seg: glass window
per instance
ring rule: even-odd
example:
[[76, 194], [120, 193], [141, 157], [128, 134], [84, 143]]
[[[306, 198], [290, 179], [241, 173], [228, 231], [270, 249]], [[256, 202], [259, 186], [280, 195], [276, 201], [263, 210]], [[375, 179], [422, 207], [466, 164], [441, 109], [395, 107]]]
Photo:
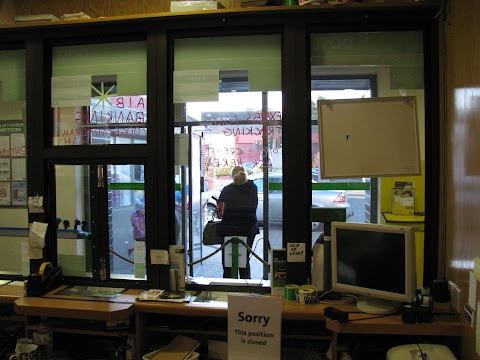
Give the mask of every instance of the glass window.
[[146, 142], [147, 111], [146, 104], [146, 45], [144, 41], [124, 43], [85, 45], [54, 47], [53, 52], [52, 85], [52, 105], [54, 109], [53, 130], [53, 144], [58, 146], [118, 144]]
[[[311, 99], [312, 105], [312, 206], [339, 208], [345, 208], [347, 222], [376, 222], [377, 196], [371, 197], [370, 187], [373, 180], [368, 178], [322, 179], [321, 172], [320, 145], [317, 121], [318, 117], [317, 100], [364, 98], [369, 98], [376, 93], [376, 77], [367, 75], [341, 75], [321, 76], [314, 73], [320, 71], [316, 68], [312, 73]], [[313, 223], [312, 243], [314, 243], [323, 229], [323, 223]], [[376, 185], [376, 178], [373, 181]], [[329, 198], [328, 202], [324, 201]]]
[[123, 279], [146, 279], [146, 243], [148, 239], [146, 228], [146, 204], [144, 188], [144, 165], [109, 165], [111, 175], [108, 179], [109, 217], [109, 247], [110, 273], [112, 278]]
[[90, 166], [86, 165], [56, 165], [55, 170], [57, 227], [57, 243], [58, 263], [62, 268], [64, 276], [93, 277], [93, 260], [92, 256], [93, 248], [91, 237], [92, 215], [91, 211]]
[[[190, 276], [220, 279], [223, 275], [222, 251], [218, 251], [220, 246], [203, 246], [202, 241], [203, 227], [216, 211], [217, 204], [216, 200], [224, 187], [232, 182], [231, 171], [237, 165], [243, 166], [249, 179], [258, 186], [258, 203], [256, 214], [260, 229], [251, 246], [256, 255], [268, 263], [268, 249], [275, 242], [277, 248], [282, 244], [281, 219], [281, 205], [277, 208], [281, 193], [275, 200], [275, 206], [269, 206], [270, 193], [268, 187], [270, 175], [277, 174], [281, 182], [282, 172], [282, 145], [281, 52], [280, 35], [255, 35], [251, 36], [234, 36], [187, 39], [176, 39], [174, 46], [174, 68], [175, 134], [187, 136], [190, 150], [185, 162], [176, 162], [176, 180], [179, 193], [188, 197], [184, 207], [177, 206], [177, 217], [180, 221], [180, 237], [178, 241], [186, 246], [187, 250]], [[267, 279], [269, 271], [261, 261], [250, 254], [250, 278], [255, 279]], [[180, 149], [176, 148], [176, 160], [180, 159]], [[272, 210], [279, 210], [280, 215], [274, 214]]]
[[[320, 188], [333, 185], [337, 190], [344, 189], [349, 208], [347, 221], [381, 223], [386, 221], [383, 214], [392, 212], [392, 194], [397, 182], [413, 182], [415, 189], [415, 213], [423, 214], [425, 210], [425, 155], [424, 82], [423, 36], [422, 32], [411, 31], [405, 32], [340, 33], [334, 34], [319, 33], [311, 35], [312, 143], [312, 187]], [[342, 99], [376, 97], [415, 96], [417, 104], [421, 154], [422, 176], [416, 176], [325, 180], [320, 178], [319, 137], [318, 133], [316, 103], [320, 99]], [[417, 231], [416, 236], [417, 272], [418, 285], [422, 286], [423, 272], [423, 231]]]
[[[145, 269], [146, 257], [145, 247], [147, 236], [146, 232], [144, 184], [144, 166], [135, 164], [107, 164], [92, 172], [95, 166], [83, 165], [55, 165], [56, 194], [57, 204], [56, 208], [58, 229], [57, 238], [58, 264], [62, 267], [64, 276], [97, 278], [104, 281], [109, 278], [126, 279], [146, 279]], [[98, 214], [96, 224], [107, 224], [108, 232], [92, 224], [93, 212], [97, 213], [103, 209], [98, 202], [91, 199], [107, 199], [107, 215]], [[105, 278], [101, 279], [100, 269], [96, 268], [100, 261], [105, 267]], [[106, 176], [105, 186], [100, 186], [103, 174]], [[102, 238], [105, 232], [106, 239]]]
[[30, 273], [29, 265], [28, 242], [27, 184], [26, 179], [26, 130], [25, 126], [26, 58], [25, 50], [20, 49], [16, 50], [0, 50], [0, 57], [0, 248], [4, 249], [0, 258], [0, 274], [13, 275], [26, 275]]
[[[103, 163], [87, 154], [80, 149], [64, 162], [67, 164], [55, 164], [56, 214], [58, 218], [57, 247], [58, 260], [66, 276], [91, 278], [96, 281], [107, 281], [113, 279], [146, 280], [146, 204], [144, 192], [144, 158], [134, 159], [138, 156], [132, 150], [131, 155], [135, 163], [125, 163], [124, 156]], [[52, 48], [52, 60], [51, 99], [54, 116], [52, 125], [54, 152], [60, 146], [91, 145], [134, 145], [147, 143], [146, 41], [59, 46]]]

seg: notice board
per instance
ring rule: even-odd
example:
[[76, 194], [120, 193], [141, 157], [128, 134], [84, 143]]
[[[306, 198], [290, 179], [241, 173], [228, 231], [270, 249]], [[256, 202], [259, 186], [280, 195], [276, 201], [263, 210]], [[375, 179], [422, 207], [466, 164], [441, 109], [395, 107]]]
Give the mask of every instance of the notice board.
[[318, 100], [318, 107], [321, 174], [322, 178], [352, 178], [396, 176], [417, 176], [421, 174], [420, 151], [416, 101], [416, 97], [394, 97], [358, 99], [326, 100]]

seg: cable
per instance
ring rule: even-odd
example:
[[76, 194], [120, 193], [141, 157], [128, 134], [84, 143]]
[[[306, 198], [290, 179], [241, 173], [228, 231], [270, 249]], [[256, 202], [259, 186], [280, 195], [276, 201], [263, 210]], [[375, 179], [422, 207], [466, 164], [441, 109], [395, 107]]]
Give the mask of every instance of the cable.
[[[351, 322], [363, 320], [367, 320], [380, 318], [395, 315], [393, 314], [383, 314], [385, 315], [372, 316], [361, 318], [353, 319], [348, 321]], [[350, 313], [360, 313], [358, 312], [347, 312]]]
[[[342, 294], [342, 299], [339, 301], [326, 300], [322, 301], [321, 300], [317, 301], [320, 303], [331, 304], [341, 304], [339, 305], [353, 304], [357, 302], [358, 298], [359, 297], [354, 295], [348, 294], [344, 294], [343, 296]], [[348, 297], [352, 299], [351, 300], [347, 302], [344, 299]]]
[[134, 261], [131, 260], [121, 255], [116, 252], [111, 248], [109, 248], [109, 251], [116, 256], [129, 263], [134, 264]]
[[[318, 296], [317, 301], [319, 303], [333, 305], [337, 304], [339, 305], [343, 305], [355, 303], [358, 299], [358, 296], [351, 294], [342, 294], [342, 299], [338, 301], [334, 301], [327, 299], [322, 301], [322, 298], [335, 290], [331, 289], [327, 291]], [[346, 297], [351, 298], [351, 301], [345, 302], [344, 298], [348, 298]]]
[[328, 294], [334, 291], [332, 290], [334, 289], [331, 289], [321, 294], [318, 298], [318, 302], [320, 302], [320, 300]]
[[[268, 275], [270, 271], [270, 267], [268, 266], [264, 266], [263, 276], [262, 279], [268, 280]], [[270, 254], [271, 247], [270, 242], [268, 239], [267, 242], [269, 252]]]
[[428, 358], [427, 354], [423, 353], [423, 352], [419, 344], [418, 343], [416, 344], [420, 352], [421, 358], [421, 359], [428, 360]]
[[[213, 256], [219, 252], [227, 246], [231, 241], [232, 240], [229, 240], [223, 244], [216, 250], [210, 254], [200, 259], [193, 262], [187, 264], [186, 266], [191, 266], [199, 263]], [[239, 242], [243, 244], [246, 248], [250, 255], [249, 259], [251, 259], [251, 255], [255, 256], [261, 263], [267, 266], [269, 265], [269, 263], [260, 258], [246, 243], [242, 240], [238, 239]], [[111, 248], [109, 248], [109, 251], [116, 256], [129, 263], [134, 264], [134, 261], [121, 255], [115, 251]], [[261, 238], [257, 240], [257, 245], [258, 247], [258, 242], [264, 238]]]
[[193, 262], [186, 264], [187, 268], [189, 266], [195, 265], [213, 256], [223, 249], [224, 249], [226, 245], [230, 242], [230, 240], [220, 246], [219, 248], [210, 254]]
[[[259, 243], [259, 241], [263, 239], [264, 238], [260, 238], [256, 240], [254, 240], [255, 247], [254, 245], [253, 250], [254, 253]], [[248, 255], [249, 260], [251, 260], [252, 254], [253, 253], [249, 253], [249, 257]]]

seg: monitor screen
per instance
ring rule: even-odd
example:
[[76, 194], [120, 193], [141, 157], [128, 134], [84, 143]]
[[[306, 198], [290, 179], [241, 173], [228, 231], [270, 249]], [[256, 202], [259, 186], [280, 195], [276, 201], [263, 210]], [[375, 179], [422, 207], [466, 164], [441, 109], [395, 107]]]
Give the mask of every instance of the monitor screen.
[[415, 267], [415, 245], [414, 230], [408, 227], [389, 225], [358, 223], [332, 222], [331, 237], [332, 275], [332, 288], [337, 291], [366, 296], [357, 300], [357, 306], [361, 311], [382, 314], [399, 310], [402, 302], [411, 302], [415, 295], [416, 286]]

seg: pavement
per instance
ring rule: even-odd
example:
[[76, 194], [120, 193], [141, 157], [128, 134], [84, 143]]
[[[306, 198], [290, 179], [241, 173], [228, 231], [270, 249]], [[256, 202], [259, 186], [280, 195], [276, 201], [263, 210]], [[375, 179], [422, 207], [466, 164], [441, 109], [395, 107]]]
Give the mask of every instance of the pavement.
[[[130, 220], [130, 216], [133, 211], [133, 207], [116, 207], [112, 213], [112, 222], [113, 250], [122, 257], [112, 255], [113, 269], [113, 274], [126, 274], [126, 278], [132, 277], [134, 271], [134, 263], [133, 265], [134, 254], [129, 255], [128, 250], [134, 245], [133, 236], [133, 231]], [[221, 258], [223, 252], [219, 252], [203, 261], [201, 266], [196, 266], [194, 276], [201, 276], [211, 278], [223, 278], [223, 270]], [[214, 252], [221, 246], [218, 245], [207, 246], [205, 245], [200, 245], [200, 240], [198, 235], [194, 235], [194, 260], [198, 260], [202, 257], [206, 257]], [[251, 269], [251, 274], [253, 279], [262, 279], [263, 265], [259, 260], [252, 256], [250, 261]], [[260, 234], [255, 238], [253, 247], [258, 256], [263, 257], [263, 231], [261, 230]]]

